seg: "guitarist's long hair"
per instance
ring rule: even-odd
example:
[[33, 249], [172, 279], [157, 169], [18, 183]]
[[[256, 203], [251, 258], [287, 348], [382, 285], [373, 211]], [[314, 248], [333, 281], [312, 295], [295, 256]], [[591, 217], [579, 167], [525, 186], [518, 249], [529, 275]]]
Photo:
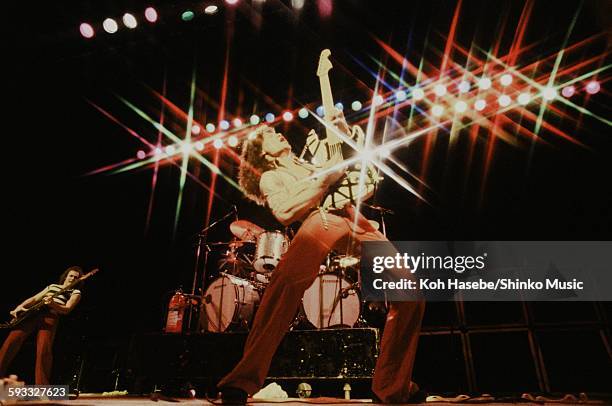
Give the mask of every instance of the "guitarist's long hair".
[[[60, 275], [59, 282], [61, 286], [64, 282], [70, 271], [75, 271], [79, 273], [79, 277], [83, 276], [84, 273], [82, 268], [79, 266], [72, 266], [68, 268]], [[82, 283], [78, 283], [72, 288], [76, 289], [80, 289]]]
[[263, 206], [267, 203], [259, 187], [260, 178], [263, 173], [274, 168], [273, 164], [262, 154], [263, 135], [264, 131], [270, 127], [263, 125], [248, 135], [242, 146], [241, 161], [238, 177], [239, 184], [247, 198], [259, 205]]

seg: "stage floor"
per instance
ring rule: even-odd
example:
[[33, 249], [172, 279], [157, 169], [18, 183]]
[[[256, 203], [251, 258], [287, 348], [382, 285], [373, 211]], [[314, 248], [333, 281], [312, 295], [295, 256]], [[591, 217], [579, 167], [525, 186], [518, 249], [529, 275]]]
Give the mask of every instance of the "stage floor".
[[[143, 405], [151, 406], [161, 403], [165, 404], [180, 403], [186, 406], [189, 405], [195, 406], [218, 405], [222, 403], [213, 402], [203, 399], [162, 398], [155, 400], [149, 397], [123, 396], [118, 397], [102, 396], [93, 396], [85, 394], [76, 399], [59, 401], [22, 401], [9, 403], [0, 401], [2, 405], [16, 404], [25, 406], [46, 405], [83, 406], [108, 406], [112, 405], [125, 406], [139, 406]], [[376, 405], [383, 405], [379, 403], [374, 403], [369, 399], [361, 399], [347, 400], [336, 398], [319, 397], [306, 399], [292, 398], [274, 401], [249, 399], [248, 404], [257, 405], [293, 405], [316, 404], [351, 405], [361, 404]], [[592, 400], [584, 402], [544, 402], [540, 401], [536, 402], [530, 402], [525, 400], [513, 402], [490, 402], [474, 399], [473, 401], [467, 400], [459, 402], [443, 402], [437, 401], [433, 402], [419, 403], [422, 405], [451, 405], [464, 404], [497, 405], [536, 404], [542, 405], [563, 404], [598, 405], [611, 404], [607, 402], [598, 400]]]

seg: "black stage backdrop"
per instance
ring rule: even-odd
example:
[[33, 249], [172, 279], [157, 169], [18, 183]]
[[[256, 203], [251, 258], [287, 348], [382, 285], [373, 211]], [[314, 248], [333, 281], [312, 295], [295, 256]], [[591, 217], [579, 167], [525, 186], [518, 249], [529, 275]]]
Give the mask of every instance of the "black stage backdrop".
[[[347, 106], [353, 98], [366, 99], [359, 81], [373, 90], [375, 80], [358, 61], [363, 61], [373, 73], [378, 69], [370, 56], [399, 69], [374, 41], [377, 36], [416, 64], [427, 40], [441, 52], [456, 5], [455, 1], [334, 1], [332, 17], [323, 20], [309, 0], [298, 17], [287, 2], [268, 1], [258, 20], [242, 2], [232, 12], [222, 3], [218, 15], [206, 17], [200, 11], [192, 23], [180, 22], [179, 11], [199, 4], [186, 2], [157, 2], [161, 20], [156, 24], [143, 23], [132, 33], [123, 28], [113, 36], [102, 33], [99, 21], [131, 9], [140, 12], [147, 4], [135, 0], [106, 2], [89, 1], [15, 2], [5, 13], [3, 48], [3, 201], [3, 272], [0, 309], [5, 315], [15, 304], [57, 278], [65, 267], [74, 264], [102, 269], [88, 285], [78, 310], [65, 323], [62, 335], [123, 339], [132, 333], [161, 330], [167, 292], [180, 286], [190, 290], [193, 269], [195, 233], [204, 226], [209, 192], [188, 178], [177, 228], [173, 231], [180, 172], [176, 166], [160, 167], [148, 228], [147, 212], [152, 193], [152, 169], [143, 167], [123, 173], [85, 176], [90, 171], [134, 157], [143, 144], [91, 105], [95, 103], [154, 144], [158, 131], [117, 99], [119, 95], [158, 119], [161, 103], [151, 90], [163, 93], [184, 112], [188, 109], [191, 76], [194, 68], [197, 88], [193, 116], [202, 123], [217, 121], [218, 111], [205, 100], [220, 101], [227, 57], [226, 116], [248, 118], [252, 111], [261, 115], [306, 103], [317, 105], [320, 95], [315, 71], [320, 49], [330, 48], [337, 63], [331, 74], [335, 96]], [[570, 111], [565, 121], [549, 115], [551, 121], [588, 146], [589, 150], [550, 136], [547, 144], [536, 144], [532, 151], [497, 143], [486, 186], [481, 186], [486, 145], [479, 142], [470, 171], [465, 164], [466, 151], [447, 156], [446, 140], [437, 143], [432, 155], [428, 179], [434, 190], [432, 205], [426, 205], [388, 179], [376, 194], [376, 203], [395, 211], [387, 226], [390, 240], [610, 240], [612, 193], [610, 186], [612, 139], [609, 126], [586, 116], [576, 130], [577, 113]], [[488, 50], [498, 41], [506, 51], [510, 45], [524, 2], [464, 0], [457, 28], [457, 41], [467, 47], [473, 41]], [[535, 1], [524, 43], [538, 43], [528, 54], [531, 61], [559, 50], [579, 2]], [[272, 229], [278, 226], [266, 211], [250, 203], [220, 178], [216, 190], [223, 198], [214, 200], [211, 219], [219, 218], [237, 204], [240, 217]], [[571, 36], [571, 44], [609, 28], [604, 1], [585, 1]], [[313, 118], [297, 123], [279, 125], [299, 151], [307, 127], [317, 126]], [[609, 84], [602, 81], [602, 91], [591, 98], [587, 108], [609, 119]], [[421, 166], [421, 147], [398, 151], [397, 157], [416, 171]], [[78, 35], [78, 24], [85, 20], [98, 22], [96, 38], [87, 41]], [[183, 138], [185, 122], [166, 109], [166, 124]], [[227, 222], [209, 234], [210, 241], [226, 241], [231, 238]], [[606, 37], [601, 37], [583, 50], [585, 55], [601, 54], [606, 48]], [[193, 163], [189, 167], [206, 185], [210, 182], [210, 171]], [[235, 178], [237, 171], [227, 159], [221, 169]], [[439, 67], [439, 57], [430, 51], [427, 55]], [[265, 97], [281, 106], [274, 108]]]

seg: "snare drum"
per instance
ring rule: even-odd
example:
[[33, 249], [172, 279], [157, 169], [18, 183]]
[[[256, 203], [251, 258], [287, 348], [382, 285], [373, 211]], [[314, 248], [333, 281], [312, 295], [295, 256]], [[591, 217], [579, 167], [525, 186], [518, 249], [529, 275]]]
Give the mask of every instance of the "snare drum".
[[251, 325], [256, 308], [258, 306], [260, 299], [259, 293], [250, 281], [225, 274], [213, 281], [206, 291], [204, 299], [204, 309], [206, 313], [206, 330], [213, 332], [223, 332], [233, 328], [245, 328]]
[[267, 231], [259, 234], [257, 238], [257, 244], [253, 266], [258, 273], [270, 273], [276, 268], [283, 254], [287, 251], [289, 244], [287, 237], [279, 231]]
[[323, 274], [318, 276], [311, 286], [305, 292], [303, 298], [303, 309], [307, 319], [311, 323], [317, 328], [326, 328], [334, 326], [345, 326], [352, 327], [358, 322], [360, 314], [360, 300], [359, 296], [350, 283], [345, 279], [333, 274]]

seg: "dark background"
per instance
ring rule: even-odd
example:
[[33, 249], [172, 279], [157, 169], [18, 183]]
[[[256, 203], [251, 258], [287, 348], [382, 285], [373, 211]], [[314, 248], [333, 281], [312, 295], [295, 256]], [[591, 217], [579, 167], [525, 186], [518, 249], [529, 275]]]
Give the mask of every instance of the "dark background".
[[[69, 264], [102, 269], [86, 287], [82, 302], [60, 331], [74, 354], [89, 340], [112, 342], [125, 340], [133, 333], [162, 329], [167, 292], [179, 287], [190, 289], [193, 269], [195, 233], [204, 226], [208, 191], [187, 179], [180, 219], [175, 235], [173, 225], [180, 173], [178, 167], [160, 166], [150, 226], [145, 223], [150, 196], [152, 169], [140, 169], [121, 174], [84, 176], [89, 171], [133, 157], [146, 147], [87, 103], [96, 103], [154, 144], [158, 132], [117, 100], [117, 93], [157, 118], [162, 104], [149, 90], [161, 92], [165, 78], [168, 99], [187, 112], [191, 74], [195, 68], [197, 88], [194, 116], [200, 123], [217, 122], [218, 110], [206, 103], [202, 93], [219, 102], [227, 51], [229, 63], [226, 117], [247, 119], [254, 112], [260, 115], [319, 101], [319, 90], [315, 70], [320, 50], [327, 47], [333, 52], [332, 84], [335, 97], [348, 108], [352, 99], [367, 100], [372, 96], [358, 81], [373, 90], [376, 81], [356, 60], [377, 71], [369, 56], [387, 61], [372, 36], [383, 39], [416, 64], [428, 40], [425, 57], [440, 65], [432, 48], [442, 49], [455, 7], [454, 1], [394, 2], [335, 1], [331, 18], [321, 18], [310, 0], [298, 16], [287, 3], [269, 0], [262, 8], [259, 25], [247, 2], [230, 10], [222, 3], [218, 15], [206, 16], [199, 12], [191, 23], [180, 22], [181, 10], [201, 3], [157, 1], [161, 19], [155, 25], [142, 22], [132, 33], [124, 28], [112, 36], [101, 31], [101, 21], [109, 15], [118, 19], [128, 9], [140, 13], [148, 5], [138, 1], [60, 1], [13, 5], [5, 13], [3, 49], [4, 195], [4, 277], [1, 283], [0, 311], [5, 312], [55, 279]], [[612, 140], [608, 126], [558, 105], [571, 116], [562, 120], [551, 114], [544, 117], [591, 148], [585, 149], [542, 132], [549, 144], [537, 144], [529, 161], [529, 148], [514, 148], [498, 141], [487, 184], [482, 186], [485, 141], [478, 142], [472, 168], [466, 169], [463, 149], [448, 157], [445, 144], [438, 142], [427, 179], [433, 188], [432, 205], [424, 204], [389, 180], [382, 183], [375, 202], [396, 211], [388, 226], [388, 237], [397, 240], [606, 240], [610, 239], [612, 196], [610, 185]], [[508, 51], [524, 2], [463, 1], [456, 40], [466, 47], [473, 41], [487, 50], [499, 39], [501, 55]], [[536, 1], [524, 43], [540, 42], [526, 57], [528, 63], [558, 51], [579, 2]], [[223, 199], [215, 199], [211, 218], [221, 217], [236, 203], [241, 217], [272, 229], [278, 226], [265, 210], [250, 203], [220, 178], [216, 186]], [[570, 39], [570, 44], [610, 28], [604, 2], [585, 1]], [[602, 91], [587, 100], [579, 94], [574, 101], [609, 119], [607, 83], [602, 79]], [[281, 127], [297, 149], [301, 149], [305, 127], [317, 126], [311, 118]], [[442, 320], [441, 324], [456, 324], [453, 308], [432, 306], [427, 320]], [[420, 169], [420, 149], [409, 149], [396, 155], [412, 169]], [[77, 32], [81, 21], [96, 22], [97, 36], [85, 41]], [[605, 35], [581, 51], [585, 56], [602, 54], [608, 46]], [[472, 313], [498, 323], [511, 316], [480, 308]], [[185, 122], [168, 113], [166, 125], [183, 137]], [[210, 234], [211, 240], [226, 241], [231, 237], [226, 223]], [[225, 158], [221, 169], [235, 178], [236, 168]], [[209, 183], [209, 172], [203, 167], [197, 172], [204, 183]], [[399, 71], [398, 65], [389, 61], [390, 70]], [[271, 105], [263, 95], [269, 96], [280, 108]], [[191, 172], [197, 171], [195, 161], [190, 164]], [[249, 82], [262, 90], [255, 93]]]

